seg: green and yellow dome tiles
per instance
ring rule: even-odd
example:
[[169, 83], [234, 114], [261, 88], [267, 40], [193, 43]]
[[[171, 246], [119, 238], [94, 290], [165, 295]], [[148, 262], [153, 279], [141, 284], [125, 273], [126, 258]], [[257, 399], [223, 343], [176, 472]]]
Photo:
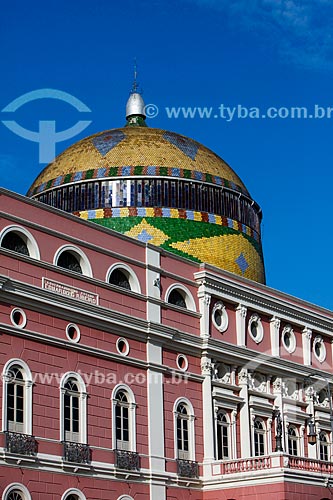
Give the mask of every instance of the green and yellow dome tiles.
[[[258, 282], [265, 283], [265, 277], [260, 235], [261, 210], [251, 198], [244, 184], [228, 164], [212, 151], [195, 141], [179, 134], [145, 126], [142, 97], [132, 93], [127, 108], [131, 108], [135, 98], [136, 113], [127, 112], [127, 126], [99, 133], [83, 139], [67, 149], [42, 171], [29, 190], [28, 196], [73, 213], [78, 216], [142, 241], [152, 244], [197, 262], [205, 262]], [[141, 198], [132, 194], [137, 188], [129, 187], [140, 181], [142, 191], [147, 182], [153, 183], [171, 181], [181, 184], [190, 190], [194, 184], [200, 197], [200, 189], [218, 196], [222, 193], [223, 202], [219, 202], [219, 209], [209, 210], [199, 200], [191, 210], [176, 198], [169, 203], [141, 203]], [[120, 185], [126, 186], [127, 194], [120, 202], [115, 194]], [[102, 193], [92, 202], [93, 191], [97, 185]], [[80, 200], [80, 206], [71, 199], [77, 192]], [[112, 184], [113, 190], [108, 199], [105, 192]], [[229, 209], [225, 208], [226, 200], [231, 200]], [[154, 194], [156, 202], [157, 184], [154, 184]], [[252, 209], [254, 215], [252, 220], [248, 214]]]

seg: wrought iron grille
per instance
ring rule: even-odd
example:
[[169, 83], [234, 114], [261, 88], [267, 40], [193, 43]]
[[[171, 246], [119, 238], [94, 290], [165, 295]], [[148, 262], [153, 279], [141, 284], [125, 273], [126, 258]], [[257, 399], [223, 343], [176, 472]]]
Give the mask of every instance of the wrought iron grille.
[[199, 475], [198, 464], [196, 461], [178, 459], [177, 462], [177, 471], [178, 475], [182, 477], [193, 478], [198, 478]]
[[116, 463], [116, 467], [121, 469], [132, 470], [139, 470], [140, 468], [140, 457], [138, 453], [136, 452], [127, 451], [123, 450], [115, 450]]
[[90, 463], [91, 459], [91, 451], [89, 445], [85, 444], [65, 441], [63, 443], [63, 459], [68, 462], [83, 463]]
[[35, 455], [37, 452], [37, 442], [34, 436], [29, 435], [25, 434], [7, 431], [5, 433], [5, 447], [7, 452], [16, 454], [25, 455]]

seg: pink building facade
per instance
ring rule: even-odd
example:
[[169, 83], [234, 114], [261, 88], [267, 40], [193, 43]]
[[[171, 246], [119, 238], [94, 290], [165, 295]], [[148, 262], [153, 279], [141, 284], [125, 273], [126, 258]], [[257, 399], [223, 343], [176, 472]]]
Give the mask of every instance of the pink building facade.
[[0, 352], [1, 378], [0, 489], [3, 500], [57, 499], [66, 500], [206, 500], [331, 498], [332, 452], [332, 404], [329, 378], [332, 371], [332, 313], [321, 308], [208, 264], [199, 264], [5, 190], [0, 190]]

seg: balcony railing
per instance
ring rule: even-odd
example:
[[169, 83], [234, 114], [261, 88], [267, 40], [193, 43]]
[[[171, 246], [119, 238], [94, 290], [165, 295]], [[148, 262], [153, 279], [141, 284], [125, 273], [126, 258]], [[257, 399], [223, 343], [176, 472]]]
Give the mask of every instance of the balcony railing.
[[329, 462], [326, 462], [314, 459], [306, 458], [301, 457], [289, 456], [289, 468], [314, 472], [322, 474], [322, 473], [331, 474], [333, 473], [333, 463]]
[[32, 456], [37, 454], [38, 449], [37, 446], [37, 442], [34, 436], [29, 435], [25, 434], [7, 431], [5, 433], [5, 448], [7, 452], [15, 454], [24, 455], [28, 455]]
[[222, 474], [228, 474], [259, 470], [267, 469], [271, 468], [271, 457], [265, 456], [258, 457], [253, 457], [245, 459], [231, 461], [222, 463]]
[[65, 441], [63, 443], [63, 457], [64, 461], [78, 463], [90, 463], [91, 459], [91, 451], [89, 445], [85, 444]]
[[136, 452], [121, 450], [115, 450], [115, 459], [116, 457], [115, 463], [116, 467], [120, 469], [133, 470], [139, 470], [140, 468], [140, 457], [138, 453]]
[[198, 463], [194, 461], [179, 459], [177, 459], [177, 472], [180, 477], [193, 478], [198, 478], [199, 474], [198, 465]]

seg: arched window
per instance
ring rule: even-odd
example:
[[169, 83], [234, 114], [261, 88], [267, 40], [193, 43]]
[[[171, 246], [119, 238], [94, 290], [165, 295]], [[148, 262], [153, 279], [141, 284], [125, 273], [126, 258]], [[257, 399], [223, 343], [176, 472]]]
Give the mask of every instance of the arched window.
[[87, 257], [82, 250], [76, 247], [68, 245], [65, 245], [56, 252], [54, 259], [54, 264], [62, 268], [81, 274], [92, 277], [92, 272], [91, 267], [89, 261]]
[[7, 430], [12, 431], [23, 433], [24, 431], [24, 404], [25, 394], [23, 372], [21, 368], [17, 366], [13, 366], [11, 369], [11, 379], [8, 383], [7, 388]]
[[165, 294], [165, 301], [173, 305], [187, 309], [192, 311], [196, 310], [195, 302], [190, 292], [186, 287], [181, 284], [170, 285]]
[[131, 288], [128, 277], [121, 269], [118, 268], [111, 272], [109, 280], [109, 283], [126, 289], [131, 290]]
[[129, 404], [128, 397], [125, 391], [119, 390], [116, 395], [116, 410], [115, 414], [116, 418], [116, 437], [117, 449], [122, 450], [129, 450], [130, 439], [129, 436]]
[[64, 394], [64, 420], [65, 440], [68, 441], [79, 442], [79, 432], [80, 420], [79, 418], [80, 394], [77, 383], [75, 379], [69, 379], [64, 386], [65, 391]]
[[30, 256], [28, 248], [25, 242], [21, 236], [15, 232], [11, 231], [6, 234], [3, 238], [1, 244], [2, 247], [9, 250], [25, 255]]
[[125, 289], [130, 290], [141, 293], [141, 289], [139, 281], [135, 273], [130, 267], [123, 263], [116, 263], [111, 266], [108, 271], [106, 277], [106, 281], [111, 284], [118, 286]]
[[217, 459], [219, 460], [226, 459], [230, 458], [230, 423], [227, 415], [224, 411], [219, 411], [217, 415]]
[[264, 423], [261, 419], [257, 418], [256, 418], [254, 422], [254, 452], [255, 456], [258, 456], [265, 455], [266, 443], [266, 431]]
[[3, 500], [31, 500], [31, 497], [29, 492], [26, 487], [20, 484], [16, 483], [12, 483], [11, 485], [7, 486], [3, 492], [2, 499]]
[[325, 461], [329, 461], [330, 459], [329, 446], [329, 441], [327, 433], [323, 431], [322, 430], [319, 434], [319, 456], [320, 460]]
[[3, 372], [3, 400], [6, 404], [3, 404], [3, 430], [8, 431], [31, 435], [32, 429], [32, 423], [31, 419], [32, 413], [32, 377], [28, 366], [21, 360], [14, 359], [6, 363]]
[[175, 417], [175, 454], [177, 459], [184, 460], [194, 460], [195, 455], [194, 444], [194, 417], [192, 405], [186, 400], [179, 400], [175, 405], [174, 415]]
[[0, 236], [0, 246], [8, 250], [13, 251], [17, 253], [39, 259], [40, 255], [37, 243], [35, 239], [29, 231], [23, 227], [19, 226], [8, 226], [1, 231]]
[[136, 452], [136, 444], [135, 411], [136, 405], [133, 392], [126, 386], [121, 385], [115, 388], [112, 395], [113, 413], [113, 448], [117, 450], [131, 451]]
[[87, 395], [84, 383], [80, 375], [73, 372], [69, 372], [63, 378], [61, 384], [61, 440], [63, 441], [77, 443], [86, 443], [87, 438], [86, 425], [86, 407]]
[[86, 500], [86, 497], [84, 496], [82, 492], [75, 488], [71, 488], [68, 490], [62, 495], [61, 500]]
[[82, 274], [82, 269], [78, 258], [72, 253], [68, 251], [63, 251], [60, 255], [57, 262], [57, 265], [66, 269]]
[[173, 289], [169, 295], [168, 299], [168, 303], [181, 307], [186, 308], [186, 302], [183, 295], [177, 289]]
[[299, 451], [298, 447], [299, 443], [299, 438], [297, 430], [294, 426], [289, 425], [288, 430], [288, 451], [289, 455], [297, 456], [299, 455]]

